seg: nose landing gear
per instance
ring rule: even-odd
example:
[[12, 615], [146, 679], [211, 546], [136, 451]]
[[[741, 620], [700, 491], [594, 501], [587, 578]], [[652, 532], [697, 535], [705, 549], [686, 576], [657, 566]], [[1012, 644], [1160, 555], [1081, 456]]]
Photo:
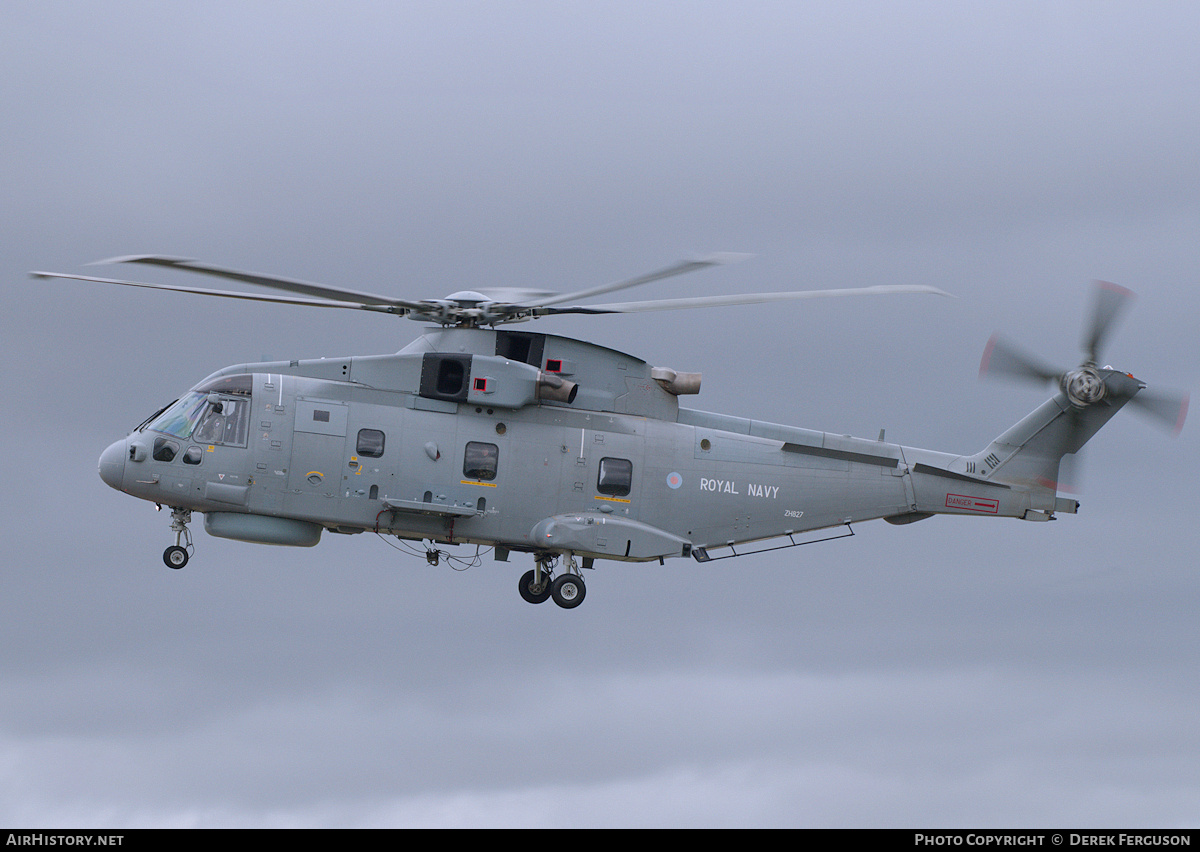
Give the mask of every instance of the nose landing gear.
[[194, 548], [187, 524], [191, 522], [191, 511], [178, 508], [172, 508], [171, 530], [176, 533], [176, 544], [167, 548], [163, 554], [163, 560], [166, 566], [174, 570], [182, 569], [187, 563]]

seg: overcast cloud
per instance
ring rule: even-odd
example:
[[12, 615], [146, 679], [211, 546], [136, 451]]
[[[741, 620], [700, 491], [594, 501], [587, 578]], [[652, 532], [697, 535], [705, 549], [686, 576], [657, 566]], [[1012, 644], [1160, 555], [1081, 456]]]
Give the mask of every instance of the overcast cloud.
[[[268, 548], [196, 535], [197, 554], [180, 573], [162, 567], [169, 518], [101, 483], [95, 462], [104, 447], [210, 372], [238, 361], [395, 352], [422, 327], [373, 315], [234, 302], [26, 277], [32, 268], [82, 274], [97, 259], [148, 251], [419, 299], [484, 285], [571, 290], [639, 274], [703, 252], [748, 251], [754, 259], [645, 287], [630, 299], [919, 282], [955, 293], [634, 316], [541, 319], [536, 330], [583, 337], [705, 378], [697, 408], [950, 451], [975, 452], [1045, 398], [1037, 389], [976, 382], [980, 352], [996, 329], [1058, 364], [1075, 364], [1091, 279], [1112, 280], [1140, 294], [1105, 355], [1153, 386], [1186, 390], [1196, 384], [1200, 306], [1200, 7], [1182, 3], [233, 3], [67, 2], [6, 2], [0, 36], [0, 255], [8, 303], [0, 318], [4, 356], [3, 598], [0, 604], [0, 824], [38, 826], [1196, 826], [1200, 791], [1196, 424], [1174, 441], [1124, 411], [1089, 445], [1081, 513], [1046, 524], [941, 517], [907, 527], [865, 523], [852, 539], [712, 564], [597, 565], [582, 608], [529, 607], [515, 593], [524, 558], [458, 572], [398, 552], [374, 536], [328, 537], [315, 549]], [[169, 271], [111, 274], [174, 283]]]

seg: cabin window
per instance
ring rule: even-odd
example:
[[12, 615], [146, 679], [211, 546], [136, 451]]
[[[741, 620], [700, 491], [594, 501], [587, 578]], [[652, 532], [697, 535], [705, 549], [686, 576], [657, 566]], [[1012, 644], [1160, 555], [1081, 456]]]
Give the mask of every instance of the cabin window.
[[200, 447], [193, 445], [186, 450], [183, 457], [184, 463], [190, 465], [199, 465], [203, 457], [203, 453]]
[[597, 489], [600, 493], [612, 496], [626, 496], [631, 492], [633, 466], [631, 461], [624, 459], [606, 457], [601, 459], [599, 466]]
[[356, 449], [359, 455], [374, 458], [380, 457], [384, 454], [385, 440], [385, 435], [382, 431], [373, 429], [361, 429], [358, 433]]
[[479, 442], [467, 442], [463, 470], [464, 476], [483, 481], [490, 481], [495, 479], [497, 471], [498, 459], [498, 448], [495, 444]]

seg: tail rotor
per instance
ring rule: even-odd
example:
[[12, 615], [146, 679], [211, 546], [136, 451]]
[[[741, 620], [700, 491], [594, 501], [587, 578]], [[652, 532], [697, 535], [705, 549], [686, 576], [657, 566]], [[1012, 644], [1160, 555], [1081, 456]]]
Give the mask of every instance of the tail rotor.
[[1118, 320], [1135, 297], [1132, 291], [1108, 282], [1096, 281], [1091, 314], [1081, 339], [1084, 361], [1074, 368], [1058, 368], [993, 334], [980, 363], [980, 378], [999, 378], [1041, 385], [1054, 384], [1070, 406], [1064, 409], [1065, 427], [1047, 449], [1050, 459], [1059, 458], [1056, 486], [1069, 486], [1077, 474], [1076, 454], [1098, 427], [1089, 424], [1094, 419], [1086, 414], [1092, 407], [1133, 405], [1158, 425], [1178, 436], [1185, 421], [1189, 403], [1188, 395], [1169, 391], [1148, 391], [1144, 382], [1107, 366], [1100, 366], [1101, 355]]

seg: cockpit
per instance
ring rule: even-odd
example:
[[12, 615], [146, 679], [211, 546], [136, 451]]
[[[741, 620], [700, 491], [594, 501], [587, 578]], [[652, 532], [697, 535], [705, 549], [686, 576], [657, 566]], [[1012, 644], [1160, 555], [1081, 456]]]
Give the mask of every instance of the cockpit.
[[246, 446], [251, 402], [252, 374], [241, 374], [230, 376], [221, 376], [203, 383], [146, 421], [138, 430], [158, 432], [183, 440], [190, 439], [200, 444], [215, 444]]

